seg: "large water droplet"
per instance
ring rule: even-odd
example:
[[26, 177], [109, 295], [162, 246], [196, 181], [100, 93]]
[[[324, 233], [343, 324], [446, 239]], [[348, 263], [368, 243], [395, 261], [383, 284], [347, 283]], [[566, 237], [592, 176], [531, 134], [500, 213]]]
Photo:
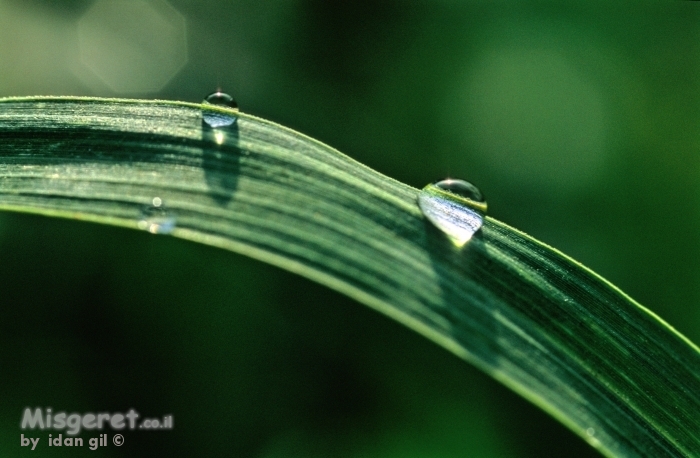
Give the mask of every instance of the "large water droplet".
[[141, 218], [138, 224], [139, 228], [147, 231], [153, 234], [169, 234], [176, 228], [176, 220], [172, 212], [167, 209], [159, 196], [152, 199], [152, 204], [143, 208], [141, 212]]
[[[227, 127], [233, 124], [237, 121], [237, 116], [230, 114], [203, 109], [203, 119], [210, 127], [215, 128]], [[234, 99], [228, 94], [218, 91], [208, 95], [203, 102], [205, 104], [230, 108], [238, 112], [238, 106]]]
[[418, 195], [418, 204], [424, 216], [434, 225], [448, 236], [456, 246], [460, 247], [466, 244], [482, 226], [487, 210], [487, 204], [480, 190], [472, 184], [463, 180], [447, 179], [425, 186]]

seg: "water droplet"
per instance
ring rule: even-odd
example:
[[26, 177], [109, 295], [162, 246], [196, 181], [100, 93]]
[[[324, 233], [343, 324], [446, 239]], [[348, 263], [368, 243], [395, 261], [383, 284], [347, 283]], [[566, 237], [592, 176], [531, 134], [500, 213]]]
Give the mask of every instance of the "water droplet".
[[141, 210], [141, 218], [138, 224], [139, 228], [147, 231], [153, 234], [169, 234], [176, 228], [176, 220], [173, 214], [165, 206], [163, 200], [159, 197], [154, 197], [151, 204], [145, 207]]
[[[237, 121], [237, 116], [233, 114], [229, 114], [216, 111], [205, 110], [203, 112], [203, 119], [211, 128], [218, 128], [230, 126]], [[238, 106], [234, 99], [228, 94], [218, 91], [208, 95], [203, 102], [206, 105], [214, 105], [229, 108], [238, 111]]]
[[487, 204], [482, 194], [478, 188], [470, 183], [462, 180], [448, 179], [425, 186], [418, 195], [418, 204], [424, 216], [433, 224], [450, 238], [456, 246], [460, 247], [466, 244], [481, 227], [487, 211]]
[[593, 428], [589, 428], [586, 430], [586, 434], [590, 437], [593, 437], [595, 434], [595, 429]]

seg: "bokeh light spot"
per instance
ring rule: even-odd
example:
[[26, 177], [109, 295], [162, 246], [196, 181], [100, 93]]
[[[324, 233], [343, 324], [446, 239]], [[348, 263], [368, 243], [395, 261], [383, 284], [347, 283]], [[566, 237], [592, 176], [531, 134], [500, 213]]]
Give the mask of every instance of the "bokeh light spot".
[[79, 21], [78, 27], [81, 61], [116, 93], [141, 93], [156, 92], [165, 86], [187, 62], [187, 39], [185, 18], [164, 0], [97, 0]]
[[465, 82], [457, 96], [459, 107], [455, 126], [472, 149], [505, 178], [527, 188], [559, 192], [579, 191], [597, 181], [603, 172], [609, 145], [606, 122], [609, 118], [604, 90], [594, 72], [572, 57], [583, 53], [586, 44], [575, 45], [572, 37], [544, 27], [532, 28], [538, 30], [543, 28], [549, 32], [544, 39], [534, 32], [486, 44], [479, 57], [471, 63]]
[[480, 65], [471, 82], [469, 100], [472, 111], [470, 118], [477, 140], [487, 159], [513, 178], [524, 182], [543, 179], [559, 188], [587, 184], [600, 170], [604, 145], [604, 120], [601, 96], [584, 77], [553, 51], [531, 49], [527, 50], [508, 50], [488, 56]]

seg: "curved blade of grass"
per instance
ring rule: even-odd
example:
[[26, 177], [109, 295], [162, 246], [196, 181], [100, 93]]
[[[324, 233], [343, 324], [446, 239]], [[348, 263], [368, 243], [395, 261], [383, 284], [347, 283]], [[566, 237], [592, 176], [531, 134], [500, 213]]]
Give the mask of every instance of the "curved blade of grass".
[[424, 220], [416, 204], [417, 190], [392, 180], [307, 137], [267, 121], [242, 114], [232, 129], [213, 131], [202, 124], [202, 108], [225, 114], [225, 109], [177, 102], [62, 98], [14, 98], [0, 101], [0, 208], [137, 228], [143, 206], [160, 196], [178, 222], [172, 235], [238, 252], [281, 267], [327, 285], [407, 325], [493, 376], [561, 421], [607, 456], [690, 456], [700, 454], [700, 355], [698, 348], [650, 312], [586, 268], [553, 249], [489, 217], [482, 230], [462, 251], [455, 248], [446, 237]]

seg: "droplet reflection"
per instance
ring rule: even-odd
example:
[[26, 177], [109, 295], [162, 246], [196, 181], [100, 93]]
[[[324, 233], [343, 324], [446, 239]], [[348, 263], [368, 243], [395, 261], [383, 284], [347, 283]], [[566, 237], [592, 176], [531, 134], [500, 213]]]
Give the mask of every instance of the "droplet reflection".
[[176, 220], [173, 214], [165, 206], [162, 199], [159, 197], [154, 197], [152, 200], [152, 204], [143, 208], [141, 212], [141, 218], [138, 223], [138, 227], [153, 234], [169, 234], [176, 228]]
[[203, 157], [202, 166], [211, 196], [221, 206], [228, 204], [237, 185], [240, 158], [242, 151], [239, 146], [239, 135], [238, 106], [232, 97], [225, 93], [218, 91], [207, 96], [202, 105], [202, 139], [206, 144], [202, 147]]
[[487, 210], [487, 204], [480, 190], [472, 184], [463, 180], [447, 179], [425, 186], [418, 195], [418, 204], [424, 216], [434, 225], [449, 237], [458, 248], [464, 246], [482, 226]]
[[[225, 113], [211, 110], [203, 109], [203, 119], [211, 128], [218, 128], [230, 126], [237, 121], [237, 116], [234, 114]], [[235, 111], [238, 111], [238, 106], [234, 99], [228, 94], [218, 91], [208, 95], [204, 100], [202, 104], [218, 106], [229, 108]]]

